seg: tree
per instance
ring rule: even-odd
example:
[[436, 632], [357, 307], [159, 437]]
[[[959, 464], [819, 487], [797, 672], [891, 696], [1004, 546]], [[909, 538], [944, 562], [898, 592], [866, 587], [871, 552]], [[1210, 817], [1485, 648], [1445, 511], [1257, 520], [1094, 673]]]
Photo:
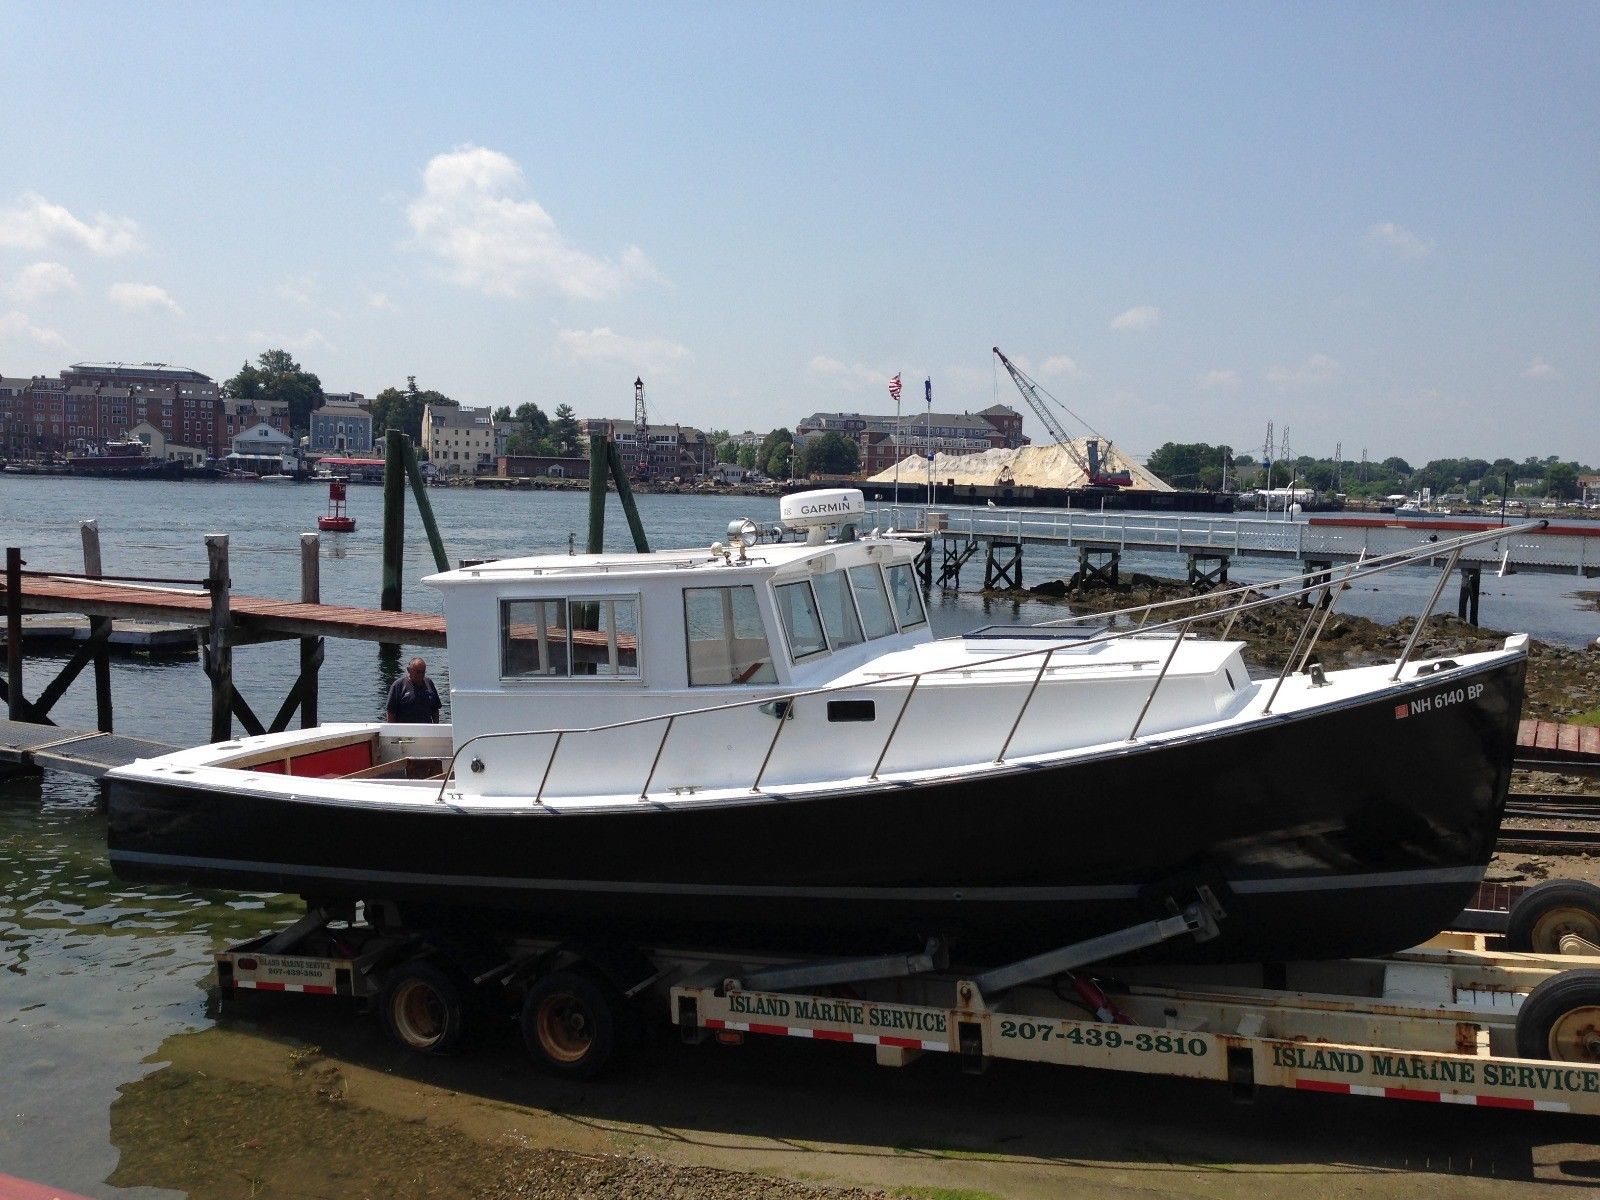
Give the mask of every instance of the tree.
[[738, 461], [740, 448], [733, 440], [727, 438], [716, 445], [715, 460], [718, 464], [725, 463], [730, 464]]
[[1562, 499], [1571, 499], [1577, 497], [1579, 490], [1577, 482], [1578, 472], [1577, 464], [1556, 462], [1550, 464], [1544, 472], [1543, 481], [1546, 495]]
[[426, 406], [455, 406], [457, 402], [435, 390], [418, 390], [414, 376], [407, 376], [407, 387], [403, 390], [392, 387], [384, 389], [374, 399], [371, 407], [375, 440], [379, 439], [385, 431], [392, 428], [402, 431], [414, 442], [420, 442], [422, 417]]
[[857, 442], [831, 430], [808, 440], [803, 450], [803, 469], [806, 474], [850, 475], [859, 470], [860, 460]]
[[512, 421], [512, 414], [509, 406], [501, 406], [494, 409], [492, 415], [492, 420], [497, 423]]
[[579, 452], [581, 433], [574, 411], [570, 405], [563, 403], [555, 409], [554, 418], [549, 424], [547, 436], [553, 447], [556, 454], [567, 456], [575, 455]]
[[773, 430], [765, 437], [757, 454], [757, 468], [770, 477], [783, 478], [789, 475], [790, 451], [794, 441], [793, 434], [786, 427]]
[[244, 364], [238, 374], [223, 384], [224, 395], [236, 398], [256, 400], [266, 405], [288, 404], [291, 429], [298, 433], [309, 429], [309, 413], [325, 401], [319, 377], [303, 370], [287, 351], [280, 349], [266, 350], [258, 356], [256, 365]]
[[756, 471], [757, 448], [747, 445], [739, 448], [736, 461], [738, 466], [745, 471]]

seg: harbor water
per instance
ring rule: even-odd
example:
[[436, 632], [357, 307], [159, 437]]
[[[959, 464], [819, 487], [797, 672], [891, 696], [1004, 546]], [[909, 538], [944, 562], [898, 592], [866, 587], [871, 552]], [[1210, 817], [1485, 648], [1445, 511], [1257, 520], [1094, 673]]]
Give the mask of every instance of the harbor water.
[[[158, 1069], [164, 1040], [216, 1021], [206, 989], [211, 951], [291, 918], [295, 899], [123, 885], [108, 870], [96, 784], [68, 776], [0, 781], [0, 1056], [5, 1083], [0, 1121], [0, 1171], [94, 1196], [170, 1196], [118, 1171], [123, 1128], [140, 1124], [117, 1105], [119, 1090]], [[105, 573], [202, 579], [206, 569], [204, 534], [230, 533], [232, 585], [238, 594], [298, 598], [300, 532], [313, 528], [326, 500], [321, 487], [222, 483], [126, 483], [58, 478], [0, 478], [0, 527], [5, 545], [19, 545], [30, 569], [82, 570], [78, 521], [98, 519]], [[451, 559], [483, 559], [565, 550], [586, 531], [587, 495], [581, 492], [439, 490], [429, 493]], [[197, 660], [114, 659], [113, 688], [117, 731], [183, 745], [206, 740], [210, 696]], [[1527, 574], [1483, 580], [1483, 622], [1567, 646], [1589, 644], [1600, 631], [1592, 583], [1572, 577]], [[322, 600], [376, 607], [380, 584], [381, 489], [351, 488], [349, 508], [358, 532], [322, 535]], [[320, 682], [323, 721], [374, 719], [404, 657], [370, 643], [329, 640]], [[710, 545], [736, 517], [775, 523], [776, 498], [642, 495], [637, 503], [654, 546]], [[1040, 601], [934, 589], [930, 605], [935, 632], [948, 635], [988, 624], [1022, 623], [1063, 615], [1061, 606]], [[235, 651], [235, 683], [257, 711], [273, 711], [295, 680], [295, 643], [271, 643]], [[1434, 584], [1431, 571], [1383, 575], [1340, 600], [1342, 609], [1386, 622], [1416, 613]], [[438, 612], [438, 595], [418, 581], [434, 567], [413, 508], [405, 576], [405, 608]], [[1077, 566], [1074, 553], [1029, 546], [1025, 558], [1025, 583], [1063, 577]], [[63, 726], [93, 727], [93, 692], [86, 672], [51, 714]], [[1170, 554], [1128, 554], [1123, 570], [1180, 576], [1184, 559]], [[1285, 563], [1244, 559], [1230, 568], [1234, 582], [1257, 582], [1284, 574]], [[35, 696], [64, 660], [30, 655], [25, 690]], [[632, 545], [615, 501], [608, 509], [607, 544], [618, 550]], [[442, 694], [449, 679], [445, 652], [424, 651]], [[969, 590], [982, 581], [981, 561], [965, 568]], [[1440, 607], [1454, 607], [1453, 587]]]

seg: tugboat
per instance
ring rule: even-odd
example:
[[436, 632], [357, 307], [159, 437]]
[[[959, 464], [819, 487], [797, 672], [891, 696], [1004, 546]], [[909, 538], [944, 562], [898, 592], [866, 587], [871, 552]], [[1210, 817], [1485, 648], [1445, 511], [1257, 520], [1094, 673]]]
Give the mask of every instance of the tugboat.
[[321, 532], [354, 532], [356, 527], [355, 519], [346, 513], [346, 498], [347, 484], [342, 480], [330, 480], [329, 485], [329, 511], [318, 517], [318, 527]]
[[[784, 496], [781, 519], [807, 541], [764, 546], [755, 523], [737, 520], [715, 544], [643, 554], [551, 554], [472, 565], [428, 577], [445, 599], [453, 726], [357, 722], [234, 740], [126, 765], [107, 774], [109, 863], [124, 880], [391, 903], [411, 921], [440, 913], [567, 937], [840, 954], [916, 948], [937, 937], [963, 962], [1003, 962], [1122, 929], [1210, 895], [1227, 915], [1211, 940], [1173, 942], [1156, 952], [1175, 961], [1265, 962], [1390, 954], [1430, 938], [1469, 903], [1492, 855], [1504, 805], [1522, 700], [1527, 636], [1485, 652], [1413, 659], [1425, 609], [1403, 651], [1386, 663], [1325, 670], [1312, 655], [1341, 583], [1459, 553], [1517, 529], [1481, 532], [1341, 568], [1337, 579], [1283, 579], [1273, 597], [1248, 589], [1071, 624], [989, 629], [933, 640], [914, 564], [924, 539], [864, 528], [862, 493], [842, 489]], [[1248, 670], [1238, 614], [1306, 597], [1305, 628], [1281, 670]]]

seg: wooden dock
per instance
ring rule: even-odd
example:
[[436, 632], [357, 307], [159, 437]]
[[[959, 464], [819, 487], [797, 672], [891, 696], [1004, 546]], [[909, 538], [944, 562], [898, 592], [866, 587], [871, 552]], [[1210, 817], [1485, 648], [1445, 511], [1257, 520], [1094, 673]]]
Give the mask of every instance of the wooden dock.
[[97, 778], [114, 768], [142, 758], [154, 757], [173, 752], [179, 747], [151, 740], [0, 718], [0, 770], [7, 768], [29, 771], [48, 768]]
[[[320, 538], [311, 532], [301, 536], [301, 584], [299, 601], [232, 595], [226, 534], [206, 536], [208, 571], [203, 580], [104, 575], [96, 524], [82, 523], [85, 572], [27, 571], [19, 549], [8, 548], [0, 597], [5, 613], [6, 674], [0, 692], [11, 721], [51, 726], [50, 710], [85, 667], [93, 663], [98, 731], [109, 735], [113, 729], [109, 652], [115, 621], [142, 621], [192, 629], [212, 691], [211, 741], [229, 740], [235, 718], [252, 735], [285, 730], [296, 712], [307, 729], [318, 724], [318, 679], [327, 637], [433, 648], [447, 644], [442, 616], [398, 611], [398, 586], [385, 588], [386, 604], [392, 591], [394, 610], [323, 604], [320, 600]], [[236, 646], [291, 639], [299, 641], [299, 678], [269, 721], [260, 719], [233, 684], [232, 650]], [[88, 631], [55, 679], [31, 702], [23, 694], [24, 614], [78, 614], [88, 619]]]
[[1527, 719], [1520, 722], [1517, 745], [1517, 758], [1531, 762], [1544, 761], [1565, 765], [1600, 767], [1600, 726], [1579, 725]]

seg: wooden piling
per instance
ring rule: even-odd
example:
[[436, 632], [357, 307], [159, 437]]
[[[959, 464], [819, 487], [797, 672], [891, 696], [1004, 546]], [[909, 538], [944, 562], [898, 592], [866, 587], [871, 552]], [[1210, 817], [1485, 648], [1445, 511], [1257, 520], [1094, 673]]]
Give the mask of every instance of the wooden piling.
[[229, 595], [229, 538], [227, 534], [208, 534], [205, 538], [208, 562], [207, 588], [210, 598], [208, 638], [206, 650], [206, 667], [212, 687], [210, 738], [212, 742], [228, 741], [232, 734], [232, 702], [234, 691], [231, 666]]
[[415, 449], [408, 438], [402, 437], [400, 441], [405, 469], [437, 570], [443, 572], [451, 569], [431, 506]]
[[21, 577], [23, 562], [19, 548], [11, 547], [6, 550], [6, 580], [7, 598], [6, 613], [7, 635], [7, 701], [9, 718], [14, 721], [29, 720], [28, 706], [23, 696]]
[[[98, 731], [108, 733], [113, 732], [113, 708], [112, 703], [109, 646], [108, 640], [112, 629], [112, 618], [90, 616], [90, 641], [96, 643], [92, 661], [93, 667]], [[98, 579], [103, 571], [100, 541], [97, 520], [91, 519], [80, 522], [85, 577]]]
[[603, 435], [595, 434], [590, 437], [589, 515], [587, 553], [598, 554], [603, 550], [604, 536], [604, 519], [607, 493], [608, 439]]
[[625, 516], [638, 553], [644, 554], [650, 552], [647, 538], [638, 513], [636, 503], [622, 461], [614, 443], [606, 439], [607, 461], [611, 476], [616, 485], [620, 504]]
[[1481, 584], [1481, 566], [1463, 566], [1459, 568], [1460, 580], [1460, 587], [1458, 599], [1458, 617], [1475, 627], [1479, 625], [1479, 611]]
[[[298, 685], [301, 690], [300, 701], [301, 727], [309, 729], [318, 725], [319, 671], [323, 655], [323, 638], [302, 636], [299, 640], [300, 677]], [[309, 532], [301, 534], [301, 603], [320, 604], [320, 539], [318, 534]]]
[[386, 611], [401, 611], [404, 552], [404, 526], [405, 450], [409, 443], [403, 431], [389, 429], [386, 438], [383, 495], [382, 578], [380, 608]]

